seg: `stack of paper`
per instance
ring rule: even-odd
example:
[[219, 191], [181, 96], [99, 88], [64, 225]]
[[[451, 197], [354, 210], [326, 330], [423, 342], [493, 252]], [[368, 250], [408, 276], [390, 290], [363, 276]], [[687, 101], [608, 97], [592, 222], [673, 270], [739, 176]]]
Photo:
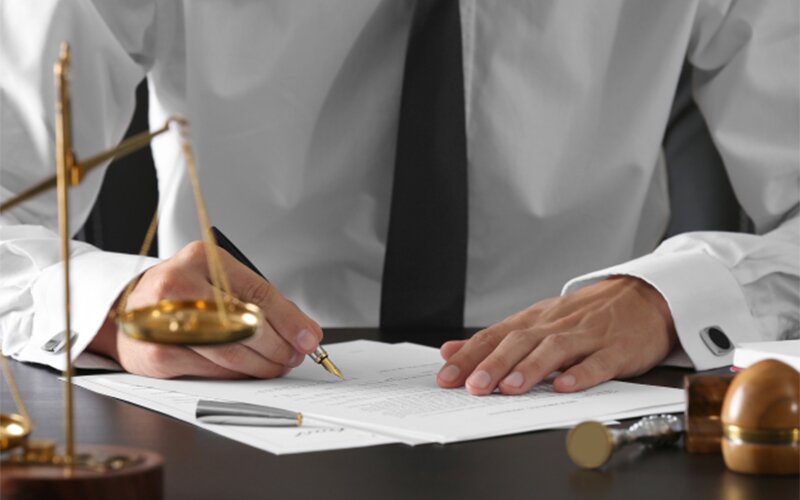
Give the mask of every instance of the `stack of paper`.
[[[566, 426], [590, 419], [602, 421], [651, 414], [683, 411], [685, 406], [683, 390], [612, 381], [576, 394], [557, 394], [549, 383], [542, 383], [524, 396], [508, 396], [497, 394], [480, 397], [470, 395], [463, 389], [440, 389], [434, 381], [442, 362], [438, 350], [413, 344], [388, 344], [362, 340], [326, 346], [330, 356], [343, 371], [348, 380], [338, 381], [313, 363], [306, 362], [286, 377], [272, 380], [220, 381], [194, 380], [159, 380], [124, 374], [77, 377], [75, 383], [91, 390], [129, 401], [195, 423], [194, 406], [199, 398], [247, 402], [303, 412], [307, 424], [300, 428], [266, 429], [198, 424], [221, 434], [275, 453], [287, 453], [401, 442], [413, 445], [430, 442], [447, 443]], [[315, 430], [300, 444], [292, 438], [302, 430]]]
[[767, 359], [774, 359], [785, 363], [791, 366], [796, 370], [800, 371], [800, 340], [786, 340], [780, 341], [745, 343], [736, 346], [733, 358], [733, 364], [736, 369], [744, 369], [759, 361]]

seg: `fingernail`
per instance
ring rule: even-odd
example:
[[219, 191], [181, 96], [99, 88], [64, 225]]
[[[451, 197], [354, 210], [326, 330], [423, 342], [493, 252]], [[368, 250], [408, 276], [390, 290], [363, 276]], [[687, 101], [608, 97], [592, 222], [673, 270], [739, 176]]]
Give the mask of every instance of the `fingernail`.
[[565, 387], [571, 387], [575, 385], [576, 384], [576, 380], [574, 376], [569, 374], [565, 375], [563, 375], [559, 377], [558, 377], [557, 381], [558, 379], [559, 384]]
[[314, 336], [312, 332], [307, 329], [303, 329], [297, 336], [297, 342], [300, 347], [302, 351], [311, 352], [317, 347], [318, 343], [316, 336]]
[[296, 367], [300, 365], [304, 360], [305, 356], [303, 353], [295, 352], [294, 353], [289, 361], [288, 365], [291, 367]]
[[473, 387], [480, 389], [484, 389], [488, 387], [491, 382], [491, 377], [487, 371], [481, 370], [476, 372], [475, 372], [467, 379], [467, 383]]
[[524, 381], [523, 375], [520, 372], [516, 371], [506, 377], [502, 382], [502, 384], [510, 387], [517, 388], [521, 387]]
[[439, 374], [439, 378], [444, 382], [451, 383], [455, 381], [459, 375], [460, 371], [458, 367], [454, 365], [448, 365], [442, 369]]

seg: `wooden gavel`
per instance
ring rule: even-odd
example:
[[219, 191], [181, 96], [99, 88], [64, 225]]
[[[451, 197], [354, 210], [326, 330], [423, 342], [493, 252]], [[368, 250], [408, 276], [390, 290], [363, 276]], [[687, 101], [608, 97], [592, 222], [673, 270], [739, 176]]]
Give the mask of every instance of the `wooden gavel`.
[[751, 474], [800, 474], [800, 374], [790, 366], [775, 360], [764, 360], [735, 375], [694, 375], [685, 378], [684, 386], [687, 398], [687, 408], [684, 420], [672, 415], [647, 416], [625, 429], [610, 429], [597, 422], [584, 422], [571, 430], [567, 438], [567, 451], [574, 463], [585, 468], [597, 468], [607, 463], [615, 450], [626, 444], [636, 442], [656, 446], [676, 443], [683, 435], [686, 450], [691, 453], [722, 453], [727, 467], [736, 472]]

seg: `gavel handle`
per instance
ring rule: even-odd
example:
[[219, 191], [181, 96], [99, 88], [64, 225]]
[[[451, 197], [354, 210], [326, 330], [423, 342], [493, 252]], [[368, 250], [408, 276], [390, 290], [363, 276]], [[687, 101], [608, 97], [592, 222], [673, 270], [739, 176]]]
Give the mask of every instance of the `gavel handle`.
[[651, 446], [662, 446], [676, 443], [685, 431], [684, 422], [679, 417], [672, 415], [657, 415], [642, 418], [627, 428], [619, 429], [611, 429], [598, 422], [591, 421], [580, 424], [569, 432], [567, 438], [567, 451], [573, 462], [582, 467], [591, 469], [600, 467], [608, 461], [616, 450], [627, 444], [636, 442]]
[[636, 442], [652, 446], [659, 446], [670, 445], [676, 443], [684, 433], [685, 429], [683, 421], [678, 417], [674, 415], [663, 414], [644, 417], [633, 424], [626, 429], [609, 429], [614, 440], [615, 448], [625, 444]]

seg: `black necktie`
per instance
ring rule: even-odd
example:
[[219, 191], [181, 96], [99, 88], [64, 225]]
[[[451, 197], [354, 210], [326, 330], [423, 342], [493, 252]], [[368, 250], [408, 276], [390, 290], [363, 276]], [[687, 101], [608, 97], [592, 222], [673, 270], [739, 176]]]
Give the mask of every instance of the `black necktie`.
[[467, 179], [461, 32], [458, 0], [419, 0], [414, 13], [405, 64], [389, 227], [382, 285], [381, 310], [381, 327], [390, 329], [463, 328], [467, 235]]

